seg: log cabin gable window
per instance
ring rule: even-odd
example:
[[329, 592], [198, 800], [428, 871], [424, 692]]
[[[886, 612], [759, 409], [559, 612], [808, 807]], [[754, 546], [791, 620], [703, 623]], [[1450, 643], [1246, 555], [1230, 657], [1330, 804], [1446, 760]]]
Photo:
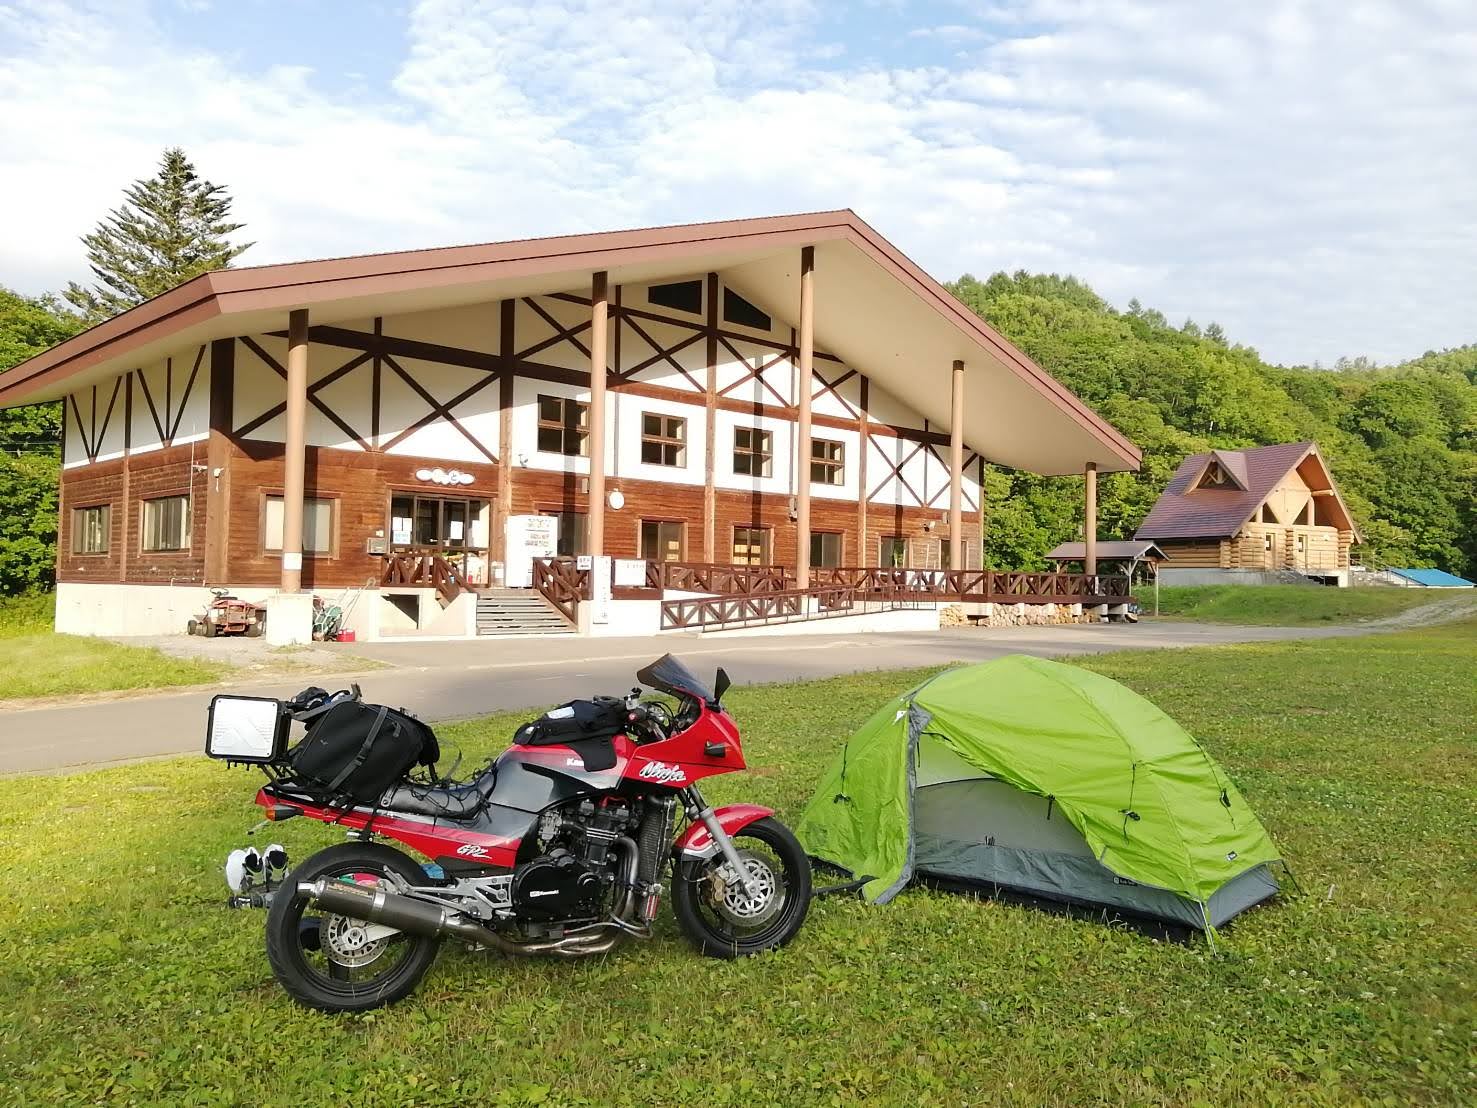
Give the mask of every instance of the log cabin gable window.
[[190, 498], [187, 494], [143, 500], [142, 507], [141, 546], [145, 553], [163, 553], [187, 551], [190, 547]]
[[654, 413], [642, 413], [641, 461], [646, 464], [680, 467], [686, 464], [686, 419]]
[[773, 440], [772, 432], [756, 428], [736, 427], [734, 431], [733, 466], [734, 474], [768, 478], [772, 474]]
[[723, 320], [758, 331], [769, 332], [773, 329], [771, 317], [731, 289], [725, 286], [723, 301]]
[[[302, 535], [302, 553], [306, 556], [328, 557], [333, 554], [336, 535], [336, 501], [332, 499], [304, 497]], [[283, 495], [271, 494], [264, 497], [262, 511], [263, 551], [269, 554], [281, 554], [283, 538]]]
[[539, 395], [538, 402], [537, 448], [541, 452], [580, 457], [588, 457], [589, 413], [588, 405], [571, 398]]
[[813, 483], [831, 485], [844, 485], [844, 443], [835, 440], [813, 439], [811, 445], [811, 456], [810, 475]]
[[767, 527], [736, 525], [733, 530], [732, 563], [738, 565], [762, 566], [771, 564], [771, 529]]
[[649, 286], [647, 292], [647, 300], [651, 304], [697, 315], [701, 315], [703, 311], [703, 282], [697, 279]]
[[72, 550], [74, 554], [90, 555], [107, 554], [110, 548], [111, 509], [110, 504], [75, 508], [72, 514]]

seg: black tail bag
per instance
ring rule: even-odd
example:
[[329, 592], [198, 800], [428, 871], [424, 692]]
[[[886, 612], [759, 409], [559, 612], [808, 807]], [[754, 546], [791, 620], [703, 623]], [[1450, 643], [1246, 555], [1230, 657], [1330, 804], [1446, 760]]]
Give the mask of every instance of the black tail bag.
[[346, 699], [333, 704], [309, 722], [305, 738], [287, 754], [293, 785], [337, 801], [373, 806], [387, 789], [419, 766], [433, 767], [439, 758], [439, 746], [431, 728], [405, 711]]

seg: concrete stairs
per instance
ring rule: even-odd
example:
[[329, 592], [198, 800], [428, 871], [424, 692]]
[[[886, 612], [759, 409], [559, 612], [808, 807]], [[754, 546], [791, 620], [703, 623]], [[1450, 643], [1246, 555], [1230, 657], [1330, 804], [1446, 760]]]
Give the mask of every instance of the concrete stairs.
[[523, 589], [486, 589], [478, 592], [476, 623], [478, 636], [526, 634], [530, 635], [571, 634], [574, 630], [566, 620], [546, 602], [537, 591]]

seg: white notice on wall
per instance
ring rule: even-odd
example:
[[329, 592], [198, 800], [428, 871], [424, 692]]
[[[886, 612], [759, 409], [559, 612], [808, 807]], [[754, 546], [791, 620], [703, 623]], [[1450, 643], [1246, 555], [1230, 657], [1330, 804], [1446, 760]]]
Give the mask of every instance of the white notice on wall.
[[616, 559], [614, 563], [613, 583], [615, 587], [628, 587], [637, 588], [644, 587], [646, 583], [646, 562], [642, 559]]
[[594, 558], [591, 578], [592, 590], [592, 624], [609, 624], [611, 593], [611, 558], [604, 556]]
[[302, 554], [298, 552], [284, 552], [282, 555], [282, 569], [292, 571], [300, 571], [302, 567]]
[[458, 542], [463, 538], [464, 530], [464, 525], [462, 521], [456, 520], [448, 521], [448, 541]]

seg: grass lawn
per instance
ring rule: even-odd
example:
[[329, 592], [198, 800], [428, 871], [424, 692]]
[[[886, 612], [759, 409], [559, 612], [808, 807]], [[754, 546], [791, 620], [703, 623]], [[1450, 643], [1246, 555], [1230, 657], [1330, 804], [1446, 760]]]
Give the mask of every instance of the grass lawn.
[[[1231, 773], [1290, 860], [1305, 891], [1248, 914], [1226, 931], [1221, 954], [1019, 907], [912, 889], [884, 909], [843, 898], [819, 901], [798, 941], [778, 954], [736, 964], [698, 958], [665, 920], [657, 939], [591, 962], [511, 960], [448, 946], [417, 994], [397, 1007], [357, 1017], [330, 1017], [296, 1008], [272, 982], [262, 948], [262, 916], [224, 910], [220, 862], [255, 820], [256, 774], [191, 757], [63, 777], [0, 780], [0, 849], [7, 861], [0, 917], [7, 955], [0, 967], [0, 1098], [16, 1102], [327, 1104], [803, 1104], [1472, 1103], [1477, 1097], [1477, 685], [1477, 621], [1424, 630], [1363, 638], [1101, 656], [1084, 662], [1150, 696], [1197, 733]], [[711, 798], [771, 803], [792, 820], [839, 743], [881, 702], [921, 675], [910, 671], [732, 692], [753, 771], [714, 779]], [[502, 745], [513, 717], [443, 728], [444, 745], [476, 758]], [[299, 857], [336, 834], [297, 820], [271, 831]]]
[[[1364, 621], [1394, 616], [1420, 606], [1451, 599], [1454, 593], [1438, 590], [1375, 587], [1338, 588], [1288, 584], [1263, 586], [1229, 585], [1160, 587], [1160, 614], [1210, 622], [1276, 626], [1306, 626]], [[1152, 586], [1140, 588], [1137, 596], [1147, 612], [1153, 609]]]
[[52, 602], [51, 596], [7, 598], [0, 605], [0, 702], [5, 700], [202, 683], [216, 679], [228, 670], [224, 666], [172, 658], [156, 649], [124, 646], [107, 640], [51, 632]]

